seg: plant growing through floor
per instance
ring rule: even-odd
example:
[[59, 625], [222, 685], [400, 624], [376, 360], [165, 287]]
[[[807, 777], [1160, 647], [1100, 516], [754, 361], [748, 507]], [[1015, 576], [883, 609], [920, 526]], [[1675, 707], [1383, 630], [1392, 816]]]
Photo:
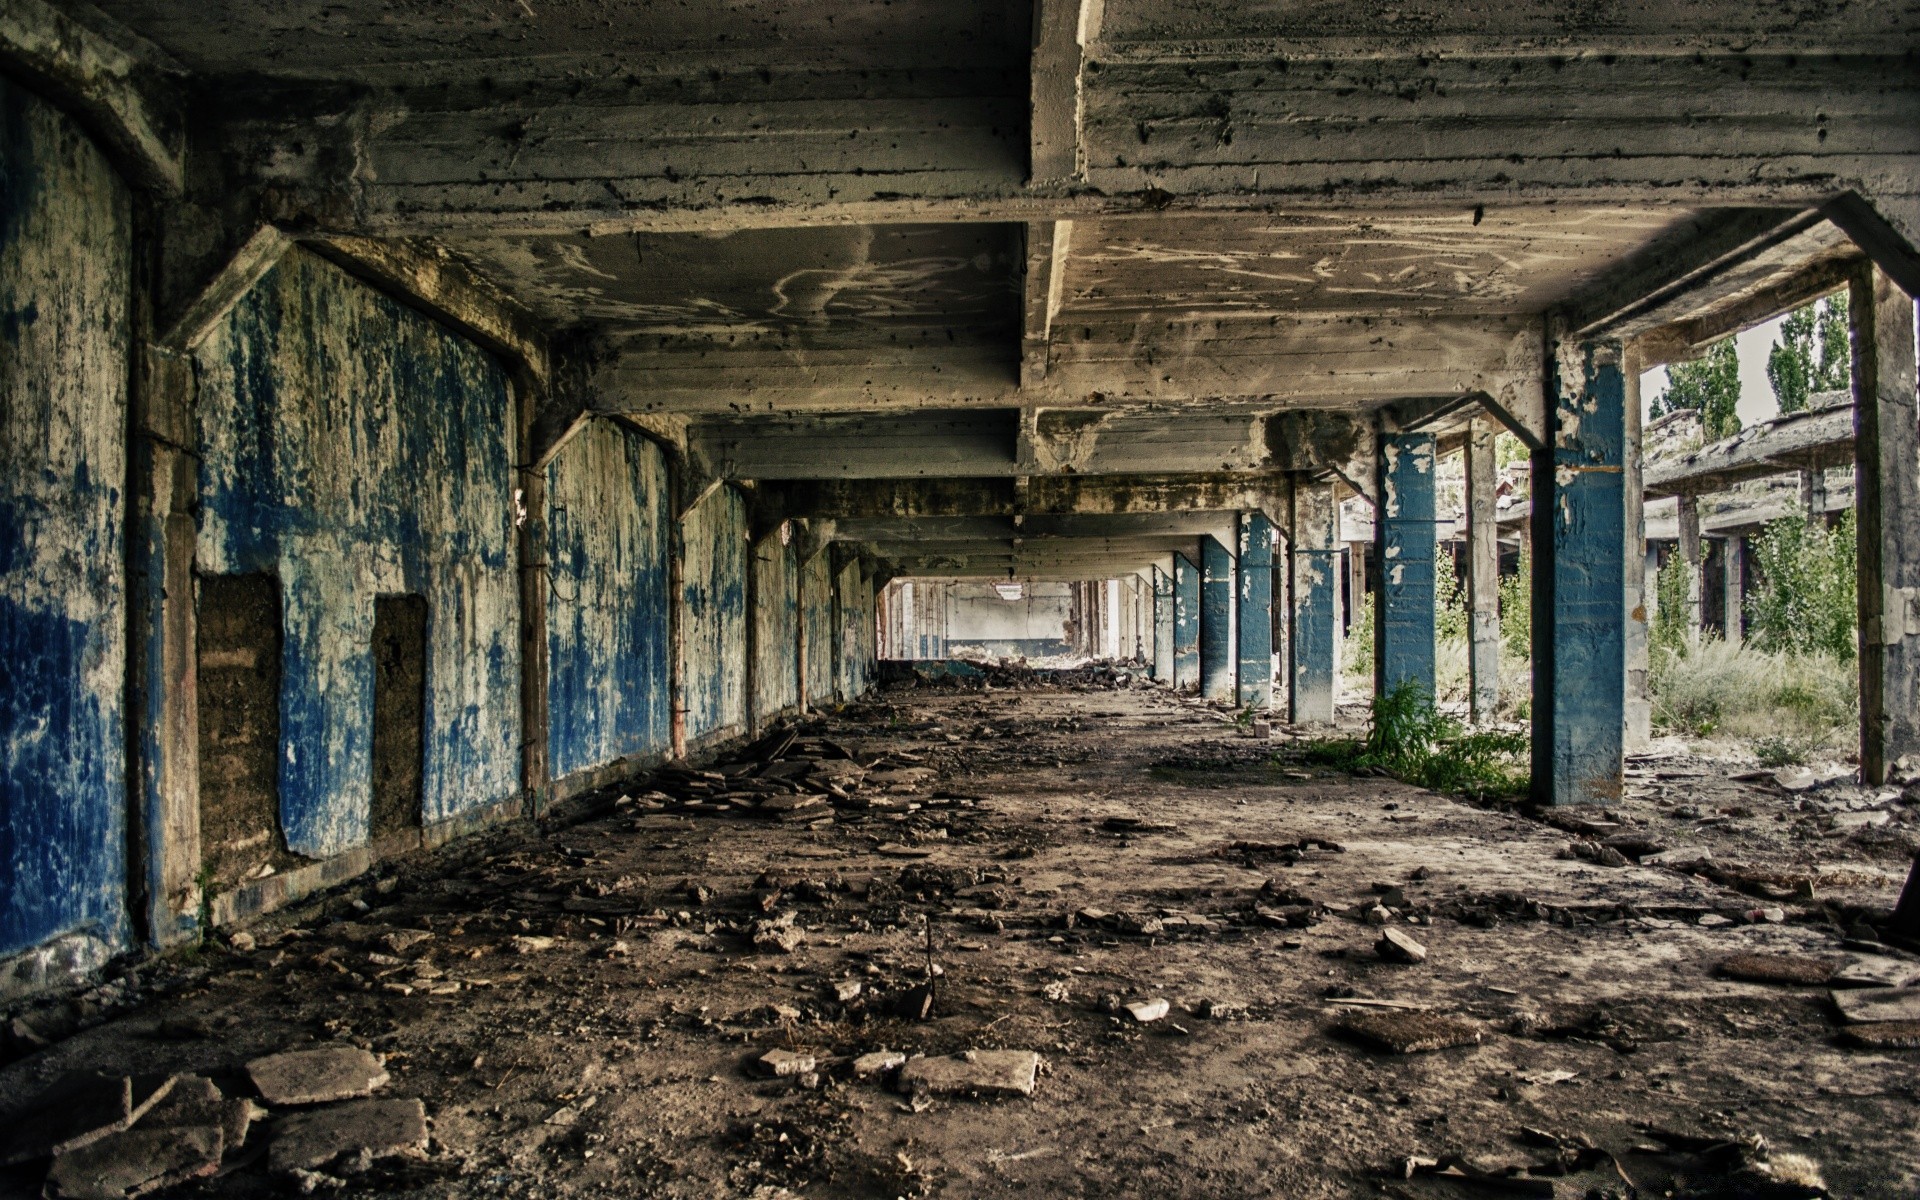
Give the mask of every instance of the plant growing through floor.
[[1438, 641], [1465, 641], [1468, 635], [1469, 621], [1468, 605], [1464, 585], [1457, 572], [1453, 553], [1444, 545], [1436, 546], [1434, 597], [1435, 601], [1436, 637]]
[[1512, 654], [1522, 658], [1531, 658], [1531, 579], [1532, 569], [1529, 551], [1524, 543], [1515, 574], [1503, 577], [1499, 585], [1499, 617], [1502, 640]]
[[1712, 639], [1682, 650], [1657, 645], [1650, 654], [1650, 685], [1655, 729], [1665, 733], [1697, 737], [1720, 735], [1751, 741], [1756, 755], [1763, 758], [1793, 754], [1803, 758], [1845, 752], [1857, 725], [1857, 678], [1851, 666], [1825, 654], [1798, 655], [1770, 653], [1751, 642], [1733, 643]]
[[1800, 308], [1785, 318], [1780, 325], [1780, 337], [1770, 349], [1766, 372], [1782, 415], [1807, 410], [1812, 394], [1847, 389], [1851, 383], [1851, 352], [1847, 294], [1844, 290]]
[[1431, 790], [1500, 795], [1523, 791], [1527, 783], [1529, 742], [1525, 734], [1490, 730], [1466, 731], [1459, 722], [1437, 710], [1430, 695], [1417, 682], [1405, 679], [1372, 701], [1372, 724], [1366, 739], [1325, 739], [1308, 744], [1306, 761], [1352, 770], [1379, 769], [1405, 781]]
[[1770, 523], [1751, 543], [1754, 561], [1763, 582], [1749, 595], [1747, 606], [1752, 638], [1761, 649], [1788, 654], [1826, 654], [1842, 662], [1853, 661], [1857, 643], [1856, 536], [1853, 512], [1847, 511], [1832, 531], [1797, 514]]
[[1346, 674], [1364, 678], [1372, 677], [1374, 662], [1374, 640], [1375, 610], [1374, 593], [1370, 590], [1365, 592], [1349, 632], [1342, 640], [1341, 651], [1342, 669]]
[[1663, 648], [1676, 654], [1684, 655], [1688, 647], [1690, 630], [1688, 565], [1682, 555], [1675, 552], [1658, 572], [1655, 579], [1656, 610], [1650, 633], [1651, 644], [1656, 648]]

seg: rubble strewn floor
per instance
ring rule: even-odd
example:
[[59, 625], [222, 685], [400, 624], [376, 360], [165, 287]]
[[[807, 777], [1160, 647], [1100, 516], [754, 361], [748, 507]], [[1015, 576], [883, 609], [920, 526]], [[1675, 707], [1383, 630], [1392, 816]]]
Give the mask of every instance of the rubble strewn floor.
[[[1376, 779], [1305, 768], [1199, 705], [1153, 689], [1084, 687], [1000, 691], [898, 689], [804, 729], [802, 775], [824, 762], [844, 797], [771, 786], [731, 801], [761, 770], [684, 777], [674, 799], [634, 797], [581, 823], [506, 829], [403, 864], [119, 990], [136, 1003], [0, 1071], [0, 1095], [18, 1109], [65, 1072], [192, 1073], [256, 1101], [246, 1065], [264, 1055], [331, 1045], [371, 1049], [390, 1078], [372, 1096], [424, 1101], [431, 1140], [376, 1129], [385, 1145], [276, 1177], [268, 1150], [298, 1117], [351, 1140], [373, 1109], [273, 1106], [214, 1176], [177, 1185], [180, 1195], [285, 1195], [289, 1188], [435, 1196], [890, 1197], [894, 1196], [1427, 1197], [1487, 1195], [1912, 1197], [1920, 1186], [1920, 1050], [1852, 1046], [1823, 984], [1748, 982], [1717, 970], [1737, 955], [1796, 955], [1890, 984], [1920, 976], [1920, 957], [1862, 942], [1897, 896], [1919, 815], [1894, 796], [1726, 779], [1723, 767], [1677, 757], [1639, 762], [1620, 804], [1538, 820]], [[5, 1186], [37, 1192], [45, 1160], [0, 1174]], [[1567, 1174], [1482, 1175], [1517, 1163]]]

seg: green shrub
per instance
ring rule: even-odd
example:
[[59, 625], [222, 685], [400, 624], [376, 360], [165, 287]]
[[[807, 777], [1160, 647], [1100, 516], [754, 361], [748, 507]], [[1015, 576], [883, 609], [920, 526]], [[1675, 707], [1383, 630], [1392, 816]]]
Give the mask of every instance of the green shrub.
[[1692, 639], [1691, 616], [1689, 601], [1689, 566], [1682, 555], [1675, 552], [1658, 572], [1655, 579], [1656, 610], [1650, 633], [1651, 646], [1683, 653]]
[[1762, 650], [1790, 654], [1827, 654], [1843, 662], [1853, 660], [1857, 644], [1856, 534], [1853, 513], [1849, 510], [1831, 531], [1798, 515], [1771, 522], [1751, 543], [1754, 562], [1763, 579], [1746, 600], [1750, 635]]
[[1513, 654], [1525, 658], [1531, 655], [1531, 566], [1529, 550], [1522, 548], [1517, 573], [1502, 578], [1499, 587], [1499, 616], [1502, 641]]
[[1452, 552], [1444, 545], [1436, 546], [1434, 592], [1437, 642], [1464, 641], [1468, 638], [1470, 620], [1468, 600], [1463, 582], [1458, 576]]
[[1341, 660], [1344, 673], [1363, 678], [1372, 678], [1374, 667], [1375, 600], [1373, 592], [1369, 591], [1364, 594], [1351, 629], [1342, 641]]
[[1438, 711], [1429, 695], [1415, 681], [1405, 680], [1372, 701], [1372, 724], [1365, 740], [1325, 738], [1307, 746], [1306, 761], [1348, 769], [1379, 768], [1405, 781], [1431, 790], [1491, 794], [1511, 794], [1524, 790], [1528, 781], [1528, 738], [1525, 734], [1499, 731], [1464, 731], [1458, 722]]

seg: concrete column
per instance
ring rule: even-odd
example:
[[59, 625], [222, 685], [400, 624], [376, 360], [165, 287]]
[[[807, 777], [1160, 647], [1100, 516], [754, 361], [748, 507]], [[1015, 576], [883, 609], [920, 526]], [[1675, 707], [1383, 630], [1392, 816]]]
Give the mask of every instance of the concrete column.
[[1174, 653], [1175, 629], [1172, 575], [1156, 565], [1151, 568], [1152, 590], [1152, 631], [1153, 635], [1152, 674], [1157, 681], [1172, 686], [1175, 674]]
[[1913, 300], [1879, 268], [1856, 274], [1849, 292], [1853, 342], [1853, 386], [1856, 409], [1856, 495], [1858, 523], [1858, 601], [1860, 625], [1861, 776], [1870, 785], [1886, 783], [1890, 767], [1902, 757], [1920, 753], [1920, 467], [1920, 438], [1916, 434], [1915, 310]]
[[1744, 639], [1744, 576], [1746, 552], [1745, 537], [1736, 534], [1724, 539], [1723, 608], [1725, 615], [1724, 637], [1729, 644], [1738, 644]]
[[1240, 515], [1237, 599], [1237, 703], [1242, 707], [1251, 706], [1264, 711], [1272, 706], [1272, 678], [1273, 526], [1264, 513], [1252, 512]]
[[1289, 720], [1296, 724], [1332, 722], [1335, 709], [1338, 633], [1340, 626], [1337, 587], [1341, 564], [1335, 540], [1337, 520], [1333, 487], [1329, 484], [1296, 484], [1289, 513], [1289, 541], [1292, 572], [1289, 611]]
[[1654, 589], [1649, 586], [1650, 561], [1645, 534], [1644, 466], [1639, 354], [1629, 347], [1623, 354], [1622, 375], [1625, 446], [1623, 454], [1623, 485], [1626, 504], [1623, 595], [1625, 649], [1624, 748], [1629, 753], [1647, 749], [1651, 742], [1650, 645], [1651, 641], [1650, 602]]
[[1469, 666], [1472, 720], [1478, 725], [1492, 721], [1497, 707], [1500, 630], [1498, 605], [1499, 555], [1496, 501], [1497, 477], [1494, 448], [1497, 429], [1484, 418], [1471, 422], [1466, 447], [1466, 484], [1468, 519], [1468, 587], [1470, 614]]
[[1533, 459], [1533, 797], [1544, 804], [1601, 803], [1619, 799], [1623, 779], [1625, 706], [1625, 609], [1622, 603], [1627, 502], [1623, 466], [1626, 433], [1625, 392], [1619, 343], [1557, 345], [1548, 380], [1551, 446]]
[[1827, 493], [1826, 488], [1826, 472], [1824, 468], [1814, 467], [1801, 470], [1799, 476], [1803, 509], [1810, 527], [1824, 527], [1826, 522]]
[[1231, 552], [1210, 534], [1201, 539], [1201, 588], [1199, 650], [1202, 695], [1209, 699], [1231, 701], [1235, 698], [1234, 667], [1235, 651], [1231, 629], [1235, 589], [1235, 564]]
[[1436, 462], [1434, 437], [1428, 434], [1384, 434], [1379, 459], [1379, 507], [1375, 519], [1381, 583], [1376, 619], [1376, 695], [1384, 695], [1404, 681], [1411, 680], [1431, 698], [1435, 692], [1435, 642], [1436, 628], [1434, 587]]
[[1200, 680], [1201, 579], [1199, 569], [1184, 555], [1176, 553], [1173, 562], [1172, 613], [1173, 617], [1172, 640], [1173, 657], [1172, 678], [1174, 686], [1181, 689], [1197, 685]]
[[1700, 521], [1697, 496], [1686, 494], [1677, 498], [1679, 538], [1679, 550], [1687, 569], [1686, 628], [1689, 641], [1697, 642], [1702, 625], [1703, 558]]

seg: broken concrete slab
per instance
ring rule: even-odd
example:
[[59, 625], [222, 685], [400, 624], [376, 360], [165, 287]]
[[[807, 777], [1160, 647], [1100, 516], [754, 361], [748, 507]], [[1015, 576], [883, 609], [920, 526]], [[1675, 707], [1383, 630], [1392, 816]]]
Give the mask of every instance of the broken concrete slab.
[[47, 1089], [17, 1121], [0, 1144], [0, 1165], [12, 1165], [71, 1151], [131, 1125], [165, 1097], [173, 1082], [172, 1077], [133, 1078], [86, 1072], [66, 1075]]
[[424, 1154], [428, 1139], [424, 1104], [418, 1099], [365, 1099], [295, 1114], [281, 1120], [275, 1127], [268, 1160], [272, 1170], [279, 1173], [318, 1169], [346, 1156], [369, 1160], [400, 1156], [417, 1157]]
[[1157, 1021], [1167, 1016], [1170, 1011], [1170, 1003], [1163, 998], [1130, 1003], [1124, 1006], [1126, 1010], [1137, 1023], [1145, 1024]]
[[936, 1057], [918, 1056], [911, 1058], [901, 1067], [897, 1088], [904, 1093], [1010, 1095], [1031, 1096], [1036, 1088], [1040, 1057], [1036, 1052], [1017, 1050], [970, 1050], [957, 1055]]
[[851, 1066], [856, 1077], [865, 1078], [883, 1074], [904, 1065], [907, 1060], [907, 1055], [901, 1052], [881, 1050], [867, 1053], [856, 1058]]
[[1833, 1003], [1844, 1021], [1854, 1024], [1914, 1021], [1920, 1021], [1920, 987], [1904, 987], [1830, 992]]
[[1727, 978], [1751, 982], [1791, 984], [1815, 986], [1828, 984], [1834, 974], [1835, 966], [1832, 962], [1804, 956], [1781, 954], [1742, 954], [1723, 960], [1716, 969], [1718, 974]]
[[814, 1071], [817, 1065], [815, 1055], [783, 1049], [773, 1049], [753, 1058], [749, 1064], [754, 1073], [769, 1078], [786, 1078], [795, 1077]]
[[1386, 928], [1375, 946], [1376, 953], [1382, 960], [1407, 964], [1416, 964], [1426, 961], [1428, 950], [1419, 942], [1399, 929]]
[[124, 1200], [218, 1172], [224, 1150], [223, 1131], [216, 1125], [120, 1130], [57, 1157], [47, 1177], [44, 1195], [59, 1200]]
[[1832, 986], [1849, 988], [1872, 987], [1909, 987], [1920, 983], [1920, 964], [1882, 955], [1859, 953], [1843, 955], [1830, 980]]
[[244, 1145], [252, 1125], [266, 1116], [266, 1111], [250, 1099], [228, 1097], [210, 1079], [195, 1075], [175, 1076], [173, 1085], [167, 1096], [136, 1123], [139, 1129], [193, 1128], [212, 1125], [221, 1128], [224, 1149], [229, 1151]]
[[1336, 1028], [1341, 1032], [1372, 1047], [1397, 1054], [1424, 1052], [1481, 1043], [1483, 1029], [1476, 1023], [1444, 1015], [1418, 1011], [1377, 1011], [1351, 1014], [1342, 1018]]
[[339, 1046], [286, 1052], [255, 1059], [246, 1064], [248, 1075], [269, 1105], [299, 1105], [323, 1103], [368, 1096], [391, 1078], [378, 1057], [359, 1047]]
[[1889, 1021], [1852, 1026], [1842, 1032], [1843, 1041], [1860, 1048], [1881, 1050], [1896, 1049], [1920, 1049], [1920, 1021]]

